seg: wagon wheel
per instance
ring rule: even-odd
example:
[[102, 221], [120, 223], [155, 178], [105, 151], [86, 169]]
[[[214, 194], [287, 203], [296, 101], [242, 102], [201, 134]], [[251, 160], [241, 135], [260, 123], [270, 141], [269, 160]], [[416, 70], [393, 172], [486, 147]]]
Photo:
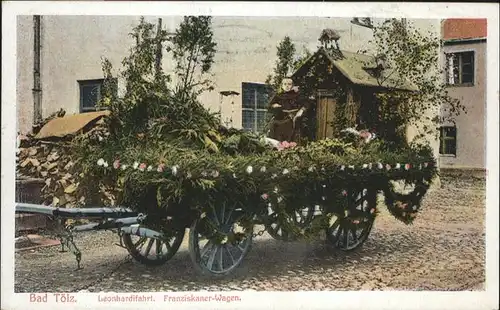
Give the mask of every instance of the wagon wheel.
[[185, 229], [177, 229], [172, 237], [167, 239], [152, 238], [133, 235], [127, 233], [122, 235], [122, 240], [129, 253], [134, 259], [142, 264], [152, 266], [158, 266], [164, 264], [174, 256], [182, 243], [185, 233]]
[[251, 247], [253, 235], [253, 227], [249, 227], [245, 228], [239, 225], [246, 214], [242, 210], [235, 207], [235, 205], [229, 206], [225, 203], [217, 207], [211, 206], [210, 211], [206, 213], [205, 217], [196, 219], [192, 224], [190, 229], [189, 246], [189, 250], [191, 258], [197, 270], [202, 274], [217, 277], [222, 277], [229, 274], [241, 264]]
[[376, 204], [376, 197], [365, 189], [361, 192], [357, 191], [353, 195], [352, 207], [360, 211], [361, 216], [360, 216], [355, 219], [347, 217], [334, 216], [330, 222], [331, 224], [327, 229], [326, 234], [327, 240], [335, 247], [343, 251], [350, 251], [359, 248], [367, 239], [373, 226], [374, 218], [370, 211]]
[[[277, 240], [284, 241], [294, 241], [298, 238], [288, 231], [277, 222], [277, 218], [278, 214], [274, 212], [270, 207], [269, 212], [267, 220], [266, 228], [267, 232], [271, 235], [271, 237]], [[295, 217], [293, 217], [294, 224], [301, 228], [305, 228], [309, 224], [312, 219], [314, 215], [314, 208], [305, 207], [305, 208], [295, 211]]]

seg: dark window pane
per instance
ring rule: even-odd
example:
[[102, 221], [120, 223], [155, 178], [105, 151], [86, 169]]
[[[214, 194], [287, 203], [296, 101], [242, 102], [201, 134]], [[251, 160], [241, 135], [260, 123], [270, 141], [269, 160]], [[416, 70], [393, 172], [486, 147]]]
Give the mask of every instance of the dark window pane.
[[254, 111], [252, 110], [243, 110], [242, 113], [242, 125], [244, 129], [249, 130], [253, 130], [254, 128]]
[[474, 53], [472, 52], [465, 52], [467, 53], [462, 53], [462, 64], [473, 64], [474, 62]]
[[99, 99], [99, 85], [86, 85], [81, 87], [82, 106], [84, 109], [93, 108], [96, 106]]
[[454, 127], [444, 127], [444, 135], [447, 137], [451, 137], [455, 138], [456, 136], [456, 128]]
[[257, 111], [257, 131], [262, 133], [264, 130], [267, 124], [267, 112], [265, 111]]
[[463, 74], [462, 77], [462, 83], [472, 83], [474, 82], [474, 78], [472, 74]]
[[257, 108], [266, 109], [270, 99], [266, 89], [264, 88], [263, 88], [258, 92], [257, 99]]
[[245, 108], [254, 108], [255, 106], [255, 91], [252, 87], [245, 85], [243, 85], [242, 92], [242, 107]]
[[445, 143], [445, 154], [451, 154], [455, 155], [456, 153], [456, 144], [455, 140], [445, 140], [444, 145]]
[[456, 155], [456, 127], [441, 127], [440, 133], [440, 148], [439, 150], [440, 154], [451, 154]]

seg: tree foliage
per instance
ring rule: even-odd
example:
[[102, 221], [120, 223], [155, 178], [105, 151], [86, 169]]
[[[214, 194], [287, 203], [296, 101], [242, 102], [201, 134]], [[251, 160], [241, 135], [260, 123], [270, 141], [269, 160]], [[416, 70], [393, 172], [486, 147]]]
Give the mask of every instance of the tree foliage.
[[288, 36], [285, 36], [283, 40], [277, 45], [277, 50], [276, 54], [277, 58], [273, 70], [273, 74], [268, 75], [266, 80], [266, 84], [270, 85], [275, 92], [280, 92], [281, 83], [284, 78], [293, 74], [295, 70], [299, 68], [304, 62], [306, 60], [313, 54], [309, 51], [305, 46], [302, 53], [298, 53], [295, 45]]
[[[216, 44], [213, 39], [213, 32], [211, 27], [212, 17], [208, 16], [186, 16], [176, 30], [174, 35], [171, 39], [172, 46], [168, 49], [172, 50], [173, 57], [176, 63], [176, 74], [179, 80], [177, 83], [176, 91], [181, 94], [185, 95], [194, 91], [197, 95], [201, 91], [214, 89], [209, 79], [203, 78], [210, 72], [216, 51]], [[200, 79], [195, 79], [199, 75]]]
[[[417, 127], [422, 136], [436, 133], [435, 129], [444, 121], [452, 121], [462, 112], [466, 112], [465, 108], [458, 99], [449, 96], [440, 63], [440, 56], [442, 44], [439, 38], [430, 34], [426, 35], [417, 29], [410, 23], [405, 23], [398, 19], [388, 19], [380, 25], [373, 28], [373, 45], [375, 62], [390, 70], [389, 74], [377, 77], [380, 86], [388, 89], [377, 94], [377, 99], [379, 107], [379, 122], [387, 128], [404, 128], [409, 125]], [[408, 81], [416, 86], [418, 91], [410, 92], [396, 89]], [[439, 113], [442, 108], [443, 113]]]

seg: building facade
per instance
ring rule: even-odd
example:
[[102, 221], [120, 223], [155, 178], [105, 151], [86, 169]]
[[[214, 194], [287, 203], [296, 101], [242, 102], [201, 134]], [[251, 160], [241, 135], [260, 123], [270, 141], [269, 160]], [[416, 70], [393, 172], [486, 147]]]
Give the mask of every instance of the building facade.
[[459, 100], [466, 109], [467, 113], [462, 113], [456, 119], [455, 123], [445, 123], [440, 129], [440, 146], [439, 150], [440, 156], [439, 161], [442, 168], [484, 169], [486, 165], [486, 70], [487, 63], [486, 56], [486, 42], [487, 32], [486, 19], [447, 19], [442, 22], [441, 32], [444, 43], [443, 57], [445, 69], [445, 74], [444, 78], [448, 86], [449, 95]]
[[[102, 80], [101, 57], [109, 58], [116, 70], [120, 68], [121, 62], [134, 42], [128, 34], [139, 21], [140, 16], [41, 16], [39, 31], [39, 53], [34, 48], [36, 33], [33, 16], [18, 16], [17, 29], [17, 93], [18, 129], [22, 134], [30, 130], [34, 117], [34, 97], [38, 96], [43, 118], [62, 108], [69, 114], [80, 113], [93, 110], [93, 106], [100, 95], [99, 91]], [[318, 38], [324, 28], [335, 28], [341, 36], [339, 43], [341, 49], [355, 52], [361, 49], [369, 49], [368, 41], [372, 38], [372, 30], [352, 23], [350, 18], [284, 17], [213, 17], [214, 40], [217, 44], [217, 52], [212, 71], [216, 89], [201, 96], [201, 102], [212, 111], [221, 110], [223, 120], [226, 124], [251, 130], [261, 129], [267, 102], [264, 83], [268, 75], [272, 73], [276, 58], [276, 46], [285, 36], [289, 36], [299, 52], [306, 48], [313, 53], [319, 46]], [[167, 31], [173, 31], [183, 17], [162, 16], [147, 16], [146, 20], [155, 24], [160, 17]], [[411, 20], [417, 28], [439, 34], [439, 20]], [[163, 70], [173, 72], [172, 62], [168, 58], [168, 54], [164, 52]], [[39, 86], [35, 87], [36, 57], [39, 54]], [[118, 91], [123, 90], [123, 82], [118, 79]], [[233, 94], [222, 97], [221, 92]], [[40, 89], [35, 96], [33, 88]]]

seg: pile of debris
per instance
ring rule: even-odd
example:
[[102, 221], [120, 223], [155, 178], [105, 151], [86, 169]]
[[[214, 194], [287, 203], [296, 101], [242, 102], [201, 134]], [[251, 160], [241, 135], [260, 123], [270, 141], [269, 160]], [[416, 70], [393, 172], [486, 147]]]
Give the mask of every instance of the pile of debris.
[[16, 170], [16, 180], [24, 182], [43, 182], [44, 184], [40, 194], [44, 204], [56, 206], [72, 207], [87, 203], [83, 190], [79, 190], [79, 184], [82, 176], [82, 172], [77, 161], [71, 154], [71, 144], [75, 138], [85, 136], [91, 139], [103, 140], [108, 134], [104, 125], [104, 118], [108, 113], [104, 111], [65, 116], [65, 112], [61, 110], [33, 126], [32, 130], [28, 135], [18, 137], [18, 142]]

